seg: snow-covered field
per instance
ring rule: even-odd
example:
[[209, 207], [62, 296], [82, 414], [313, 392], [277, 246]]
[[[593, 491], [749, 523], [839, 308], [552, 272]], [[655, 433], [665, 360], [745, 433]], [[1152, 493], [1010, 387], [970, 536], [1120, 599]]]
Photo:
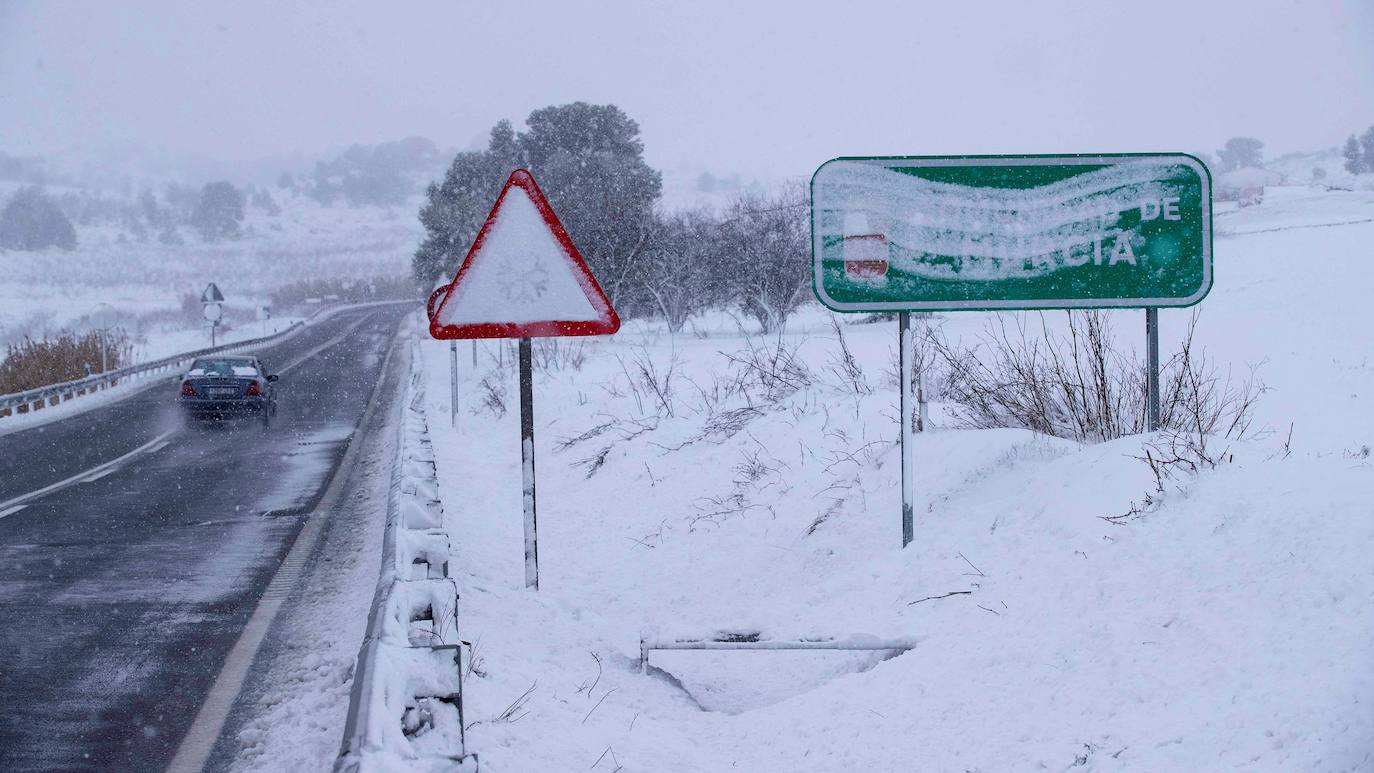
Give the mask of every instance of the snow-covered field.
[[0, 251], [0, 345], [27, 334], [36, 336], [87, 324], [85, 319], [101, 302], [113, 306], [123, 317], [121, 324], [137, 338], [150, 331], [155, 336], [167, 327], [195, 333], [195, 320], [189, 326], [179, 315], [183, 295], [199, 295], [208, 282], [216, 282], [226, 296], [226, 312], [256, 330], [255, 311], [277, 287], [302, 279], [363, 278], [379, 275], [408, 276], [411, 256], [423, 233], [415, 215], [419, 199], [398, 207], [324, 207], [303, 196], [286, 196], [279, 191], [283, 212], [272, 216], [250, 207], [238, 240], [203, 243], [188, 229], [183, 229], [184, 245], [163, 245], [153, 236], [137, 242], [115, 227], [78, 228], [78, 247], [71, 251], [53, 249], [37, 252]]
[[[449, 427], [449, 345], [427, 340], [422, 347], [430, 422], [462, 599], [459, 626], [476, 651], [466, 690], [469, 747], [490, 771], [813, 771], [1210, 770], [1343, 771], [1374, 770], [1374, 408], [1374, 341], [1366, 312], [1374, 231], [1374, 193], [1279, 188], [1259, 207], [1218, 210], [1214, 290], [1201, 306], [1198, 341], [1239, 376], [1253, 363], [1270, 388], [1257, 405], [1257, 437], [1232, 445], [1221, 467], [1173, 482], [1158, 509], [1124, 526], [1102, 520], [1125, 512], [1154, 486], [1139, 436], [1088, 446], [1013, 429], [965, 430], [951, 427], [937, 404], [935, 428], [917, 438], [916, 542], [901, 549], [893, 324], [846, 324], [845, 334], [873, 392], [858, 394], [832, 369], [838, 349], [827, 312], [810, 306], [791, 320], [783, 343], [796, 346], [809, 374], [771, 392], [758, 384], [725, 397], [717, 389], [741, 368], [728, 359], [751, 344], [730, 319], [714, 315], [674, 338], [655, 324], [631, 323], [612, 339], [538, 344], [535, 388], [541, 589], [524, 590], [517, 389], [511, 354], [492, 342], [460, 345], [458, 426]], [[917, 639], [917, 648], [895, 657], [839, 653], [654, 653], [649, 675], [638, 670], [640, 636], [708, 635], [718, 631], [759, 632], [770, 638], [866, 635]], [[978, 330], [987, 315], [966, 313], [936, 319], [953, 338]], [[1164, 311], [1161, 318], [1166, 349], [1187, 324], [1188, 311]], [[1119, 335], [1143, 338], [1143, 313], [1114, 313]]]

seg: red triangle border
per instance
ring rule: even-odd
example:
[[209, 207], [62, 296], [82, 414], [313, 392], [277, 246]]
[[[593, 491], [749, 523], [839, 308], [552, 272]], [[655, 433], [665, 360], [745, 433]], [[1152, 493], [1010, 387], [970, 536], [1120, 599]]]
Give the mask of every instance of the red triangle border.
[[[616, 333], [620, 327], [620, 319], [529, 171], [523, 168], [512, 171], [452, 282], [435, 290], [434, 296], [443, 291], [443, 296], [436, 307], [430, 302], [430, 336], [436, 339], [520, 338], [541, 337], [607, 335]], [[437, 322], [439, 315], [479, 253], [511, 187], [519, 187], [527, 194], [563, 251], [588, 300], [601, 319], [594, 321], [568, 321], [552, 320], [524, 323], [484, 323], [453, 325], [442, 325]]]

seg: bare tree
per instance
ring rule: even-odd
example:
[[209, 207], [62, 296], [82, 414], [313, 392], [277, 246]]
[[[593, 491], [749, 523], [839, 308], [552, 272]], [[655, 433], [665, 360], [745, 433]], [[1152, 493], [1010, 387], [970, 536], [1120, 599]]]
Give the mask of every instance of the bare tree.
[[644, 290], [672, 333], [679, 332], [690, 317], [711, 304], [711, 286], [719, 239], [719, 223], [705, 210], [693, 210], [676, 214], [660, 222], [645, 254], [641, 271]]
[[781, 328], [790, 314], [805, 300], [810, 284], [808, 269], [808, 196], [805, 186], [796, 184], [775, 195], [744, 194], [731, 206], [721, 227], [721, 280], [745, 314], [757, 321], [765, 334]]

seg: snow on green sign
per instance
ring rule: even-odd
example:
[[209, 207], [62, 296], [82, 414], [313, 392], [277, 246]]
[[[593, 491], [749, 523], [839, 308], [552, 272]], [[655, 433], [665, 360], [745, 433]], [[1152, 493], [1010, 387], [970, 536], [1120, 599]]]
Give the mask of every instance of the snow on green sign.
[[1125, 154], [1121, 155], [841, 158], [824, 163], [811, 178], [814, 279], [816, 295], [828, 307], [841, 311], [1033, 309], [1112, 307], [1180, 307], [1198, 303], [1212, 287], [1210, 174], [1198, 159], [1184, 154]]

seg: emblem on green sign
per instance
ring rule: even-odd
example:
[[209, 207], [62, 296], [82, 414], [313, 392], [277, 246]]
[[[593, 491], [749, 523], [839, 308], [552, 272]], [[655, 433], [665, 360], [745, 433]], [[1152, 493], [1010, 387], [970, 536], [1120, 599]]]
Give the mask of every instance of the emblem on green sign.
[[1200, 160], [1184, 154], [1127, 154], [1084, 156], [840, 158], [824, 163], [811, 178], [814, 279], [816, 295], [826, 306], [839, 311], [1039, 309], [1111, 307], [1181, 307], [1200, 302], [1212, 285], [1210, 175]]

